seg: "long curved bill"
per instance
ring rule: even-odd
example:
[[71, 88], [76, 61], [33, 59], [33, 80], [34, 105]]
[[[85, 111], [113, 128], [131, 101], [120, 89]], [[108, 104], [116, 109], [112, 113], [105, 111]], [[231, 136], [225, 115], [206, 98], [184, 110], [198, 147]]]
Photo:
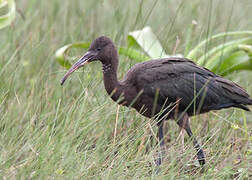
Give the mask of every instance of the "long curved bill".
[[63, 85], [65, 81], [68, 77], [70, 75], [76, 70], [88, 63], [89, 60], [93, 57], [93, 53], [89, 51], [83, 55], [68, 71], [64, 76], [61, 81], [60, 84]]

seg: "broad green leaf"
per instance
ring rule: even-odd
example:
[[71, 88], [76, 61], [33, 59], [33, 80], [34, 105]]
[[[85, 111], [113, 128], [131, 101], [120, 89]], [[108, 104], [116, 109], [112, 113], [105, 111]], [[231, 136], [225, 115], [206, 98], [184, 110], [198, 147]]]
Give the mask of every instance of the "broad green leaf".
[[244, 51], [248, 53], [249, 57], [252, 58], [252, 42], [251, 45], [242, 45], [244, 44], [239, 45], [239, 48]]
[[[198, 65], [202, 65], [204, 66], [207, 62], [207, 66], [212, 63], [212, 60], [208, 60], [213, 56], [222, 55], [224, 50], [228, 48], [231, 49], [229, 48], [234, 48], [234, 49], [238, 47], [239, 44], [251, 43], [252, 45], [252, 38], [242, 38], [244, 39], [240, 39], [232, 41], [227, 42], [223, 44], [221, 44], [213, 48], [200, 57], [197, 62]], [[206, 59], [206, 62], [205, 61]]]
[[8, 5], [7, 1], [5, 0], [0, 0], [0, 8], [2, 8]]
[[151, 58], [147, 56], [132, 48], [129, 48], [119, 47], [119, 51], [118, 49], [120, 55], [123, 55], [129, 57], [129, 58], [134, 60], [138, 62], [141, 62], [149, 59]]
[[152, 58], [160, 58], [168, 56], [165, 52], [161, 44], [155, 35], [152, 31], [150, 27], [146, 27], [141, 30], [134, 31], [129, 33], [128, 39], [129, 43], [129, 47], [141, 47], [145, 52], [147, 54]]
[[10, 25], [11, 23], [15, 18], [16, 7], [15, 6], [15, 1], [13, 0], [0, 0], [0, 8], [1, 8], [8, 5], [8, 13], [0, 16], [0, 29], [4, 28], [5, 27]]
[[[195, 59], [200, 55], [198, 59], [197, 64], [204, 66], [214, 72], [221, 75], [228, 75], [234, 71], [241, 70], [252, 70], [251, 55], [250, 57], [251, 52], [252, 36], [252, 31], [239, 31], [235, 32], [227, 32], [214, 35], [206, 39], [201, 42], [192, 50], [191, 50], [187, 56], [187, 58], [196, 60]], [[216, 46], [211, 49], [207, 52], [202, 52], [202, 47], [211, 40], [213, 43], [216, 39], [227, 36], [225, 37], [238, 36], [245, 36], [244, 38], [240, 38], [235, 40], [232, 40]]]
[[252, 46], [250, 45], [238, 45], [237, 50], [237, 51], [230, 56], [224, 59], [223, 62], [220, 67], [220, 72], [219, 74], [224, 76], [233, 72], [233, 71], [244, 70], [252, 70]]
[[220, 66], [219, 67], [215, 66], [213, 70], [215, 73], [218, 69], [218, 74], [224, 76], [225, 76], [235, 71], [246, 70], [252, 70], [252, 60], [248, 55], [248, 54], [243, 51], [237, 51], [228, 57], [224, 59]]
[[202, 41], [194, 48], [188, 53], [187, 58], [192, 59], [196, 59], [198, 54], [202, 52], [201, 50], [205, 45], [206, 44], [210, 41], [223, 37], [240, 36], [246, 36], [251, 37], [252, 35], [252, 31], [236, 31], [234, 32], [226, 32], [214, 35]]
[[90, 43], [72, 43], [74, 44], [69, 44], [62, 47], [56, 51], [55, 56], [56, 59], [59, 64], [64, 67], [68, 69], [71, 67], [71, 63], [69, 62], [65, 56], [67, 54], [65, 54], [69, 49], [74, 48], [82, 48], [87, 49], [90, 45]]
[[[212, 71], [219, 74], [223, 72], [232, 72], [227, 69], [240, 70], [242, 70], [242, 67], [244, 67], [246, 70], [251, 69], [252, 64], [250, 62], [250, 58], [248, 54], [241, 49], [241, 45], [237, 44], [231, 46], [229, 46], [222, 50], [217, 52], [215, 55], [208, 60], [206, 65], [204, 66]], [[241, 54], [235, 54], [235, 55], [233, 54], [240, 51], [244, 52]], [[241, 66], [242, 64], [246, 64], [248, 66], [247, 67]], [[240, 67], [238, 69], [234, 68], [236, 67]]]
[[132, 48], [137, 49], [141, 50], [141, 46], [137, 43], [136, 39], [132, 36], [128, 35], [128, 42], [127, 40], [128, 47], [134, 49]]

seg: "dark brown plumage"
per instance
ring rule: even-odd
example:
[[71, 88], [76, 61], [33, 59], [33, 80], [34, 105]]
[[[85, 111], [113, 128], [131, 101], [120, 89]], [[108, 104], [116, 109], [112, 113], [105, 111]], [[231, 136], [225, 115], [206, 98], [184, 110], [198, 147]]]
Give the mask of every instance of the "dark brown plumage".
[[[190, 116], [197, 114], [204, 113], [213, 110], [218, 110], [224, 108], [235, 107], [250, 111], [246, 105], [252, 105], [252, 100], [243, 88], [233, 82], [223, 78], [217, 75], [205, 68], [197, 66], [194, 62], [184, 58], [168, 58], [152, 60], [137, 64], [130, 69], [126, 75], [123, 81], [118, 81], [117, 77], [118, 59], [118, 54], [116, 48], [113, 43], [109, 38], [103, 36], [98, 38], [93, 42], [85, 55], [71, 67], [62, 80], [61, 83], [62, 85], [68, 76], [77, 69], [92, 61], [98, 60], [102, 63], [104, 78], [104, 83], [106, 90], [113, 100], [125, 106], [129, 106], [134, 108], [143, 115], [149, 118], [157, 116], [158, 133], [161, 149], [164, 147], [163, 134], [163, 121], [169, 119], [175, 119], [179, 126], [185, 129], [188, 135], [193, 138], [193, 142], [196, 149], [198, 159], [201, 165], [205, 165], [205, 159], [203, 151], [192, 134], [188, 120]], [[159, 165], [161, 164], [161, 155], [156, 163]]]

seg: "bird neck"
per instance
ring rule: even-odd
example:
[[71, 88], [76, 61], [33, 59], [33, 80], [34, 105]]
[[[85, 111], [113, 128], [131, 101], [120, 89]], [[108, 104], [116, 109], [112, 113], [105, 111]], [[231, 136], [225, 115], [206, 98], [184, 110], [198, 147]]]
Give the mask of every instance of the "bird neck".
[[104, 82], [104, 85], [107, 92], [115, 102], [116, 101], [119, 99], [122, 92], [122, 87], [121, 89], [120, 83], [117, 78], [117, 71], [118, 65], [118, 61], [117, 59], [113, 61], [110, 61], [115, 63], [103, 63], [102, 66]]

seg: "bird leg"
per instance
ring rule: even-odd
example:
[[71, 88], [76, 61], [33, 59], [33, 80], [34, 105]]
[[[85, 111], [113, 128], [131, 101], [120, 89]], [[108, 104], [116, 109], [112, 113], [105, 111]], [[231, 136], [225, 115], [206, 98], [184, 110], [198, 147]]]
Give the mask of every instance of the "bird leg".
[[[182, 148], [183, 152], [184, 150], [184, 135], [185, 131], [184, 128], [180, 127], [180, 131], [179, 135], [177, 139], [178, 142], [179, 138], [181, 138]], [[179, 112], [179, 105], [180, 101], [178, 100], [181, 100], [177, 98], [177, 102], [175, 108], [175, 116], [174, 116], [176, 120], [178, 118]]]
[[160, 147], [160, 150], [158, 158], [156, 162], [154, 163], [158, 166], [160, 166], [162, 162], [162, 159], [164, 155], [165, 151], [164, 141], [163, 134], [163, 121], [159, 123], [158, 124], [158, 135], [157, 133]]
[[205, 158], [204, 153], [201, 147], [194, 136], [191, 130], [189, 120], [189, 116], [186, 114], [185, 113], [181, 119], [180, 117], [178, 121], [177, 122], [177, 123], [180, 127], [181, 128], [185, 129], [189, 137], [193, 139], [194, 148], [196, 149], [197, 153], [197, 158], [199, 162], [199, 164], [203, 166], [205, 163]]

